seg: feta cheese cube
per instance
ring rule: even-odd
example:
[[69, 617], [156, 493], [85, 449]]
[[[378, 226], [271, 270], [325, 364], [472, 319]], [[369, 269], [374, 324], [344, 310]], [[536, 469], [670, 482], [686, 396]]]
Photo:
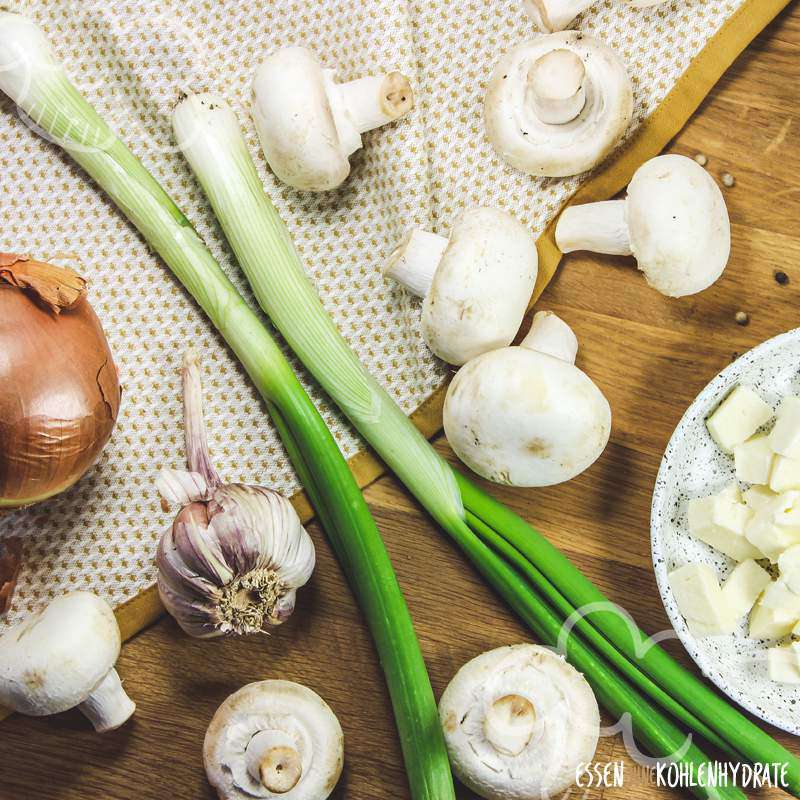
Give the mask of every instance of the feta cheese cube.
[[727, 634], [733, 631], [735, 621], [727, 612], [722, 599], [722, 591], [715, 573], [706, 564], [687, 564], [670, 573], [668, 579], [679, 610], [686, 619], [690, 630], [697, 636]]
[[738, 479], [744, 482], [754, 484], [765, 484], [769, 483], [774, 454], [771, 448], [769, 438], [766, 434], [758, 434], [733, 448], [735, 463], [735, 472]]
[[736, 445], [744, 442], [761, 426], [773, 416], [773, 410], [750, 388], [739, 385], [727, 396], [706, 421], [708, 431], [719, 447], [726, 453], [731, 453]]
[[800, 666], [797, 659], [797, 654], [792, 646], [786, 647], [776, 647], [768, 649], [767, 654], [768, 672], [770, 679], [783, 683], [800, 684]]
[[778, 409], [775, 425], [769, 436], [770, 447], [774, 452], [792, 459], [800, 459], [800, 397], [794, 396], [788, 396], [783, 398]]
[[793, 629], [799, 618], [779, 609], [768, 608], [759, 601], [752, 610], [749, 621], [749, 637], [757, 639], [779, 639], [789, 634]]
[[781, 493], [790, 490], [795, 490], [800, 489], [800, 459], [788, 458], [781, 455], [775, 455], [773, 461], [770, 475], [769, 484], [771, 490], [777, 493]]
[[776, 523], [776, 517], [783, 522], [785, 496], [781, 495], [758, 509], [748, 523], [745, 532], [746, 539], [765, 556], [775, 563], [782, 552], [794, 544], [800, 543], [800, 528]]
[[733, 480], [728, 483], [716, 496], [729, 502], [734, 503], [738, 503], [742, 502], [742, 495], [737, 481]]
[[800, 619], [800, 596], [791, 591], [784, 580], [783, 579], [772, 582], [767, 586], [760, 600], [760, 604], [765, 607], [780, 611], [787, 616], [791, 616], [795, 620]]
[[789, 546], [778, 558], [778, 565], [781, 578], [792, 592], [800, 594], [800, 544]]
[[743, 500], [748, 507], [755, 511], [777, 496], [773, 491], [766, 486], [754, 485], [742, 493]]
[[723, 604], [727, 607], [729, 615], [736, 620], [749, 613], [761, 593], [771, 582], [771, 576], [751, 558], [737, 565], [726, 580], [721, 591]]
[[754, 512], [747, 506], [730, 499], [733, 495], [729, 488], [717, 495], [690, 500], [688, 506], [688, 521], [690, 533], [697, 538], [737, 561], [762, 557], [761, 552], [745, 538], [745, 531]]

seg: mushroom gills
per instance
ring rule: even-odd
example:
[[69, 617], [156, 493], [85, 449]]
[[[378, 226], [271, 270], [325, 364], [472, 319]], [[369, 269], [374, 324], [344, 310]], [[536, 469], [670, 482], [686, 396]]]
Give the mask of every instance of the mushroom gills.
[[487, 136], [495, 151], [506, 163], [531, 175], [554, 177], [571, 176], [588, 170], [603, 160], [622, 138], [632, 117], [633, 105], [632, 87], [623, 62], [611, 48], [589, 35], [573, 31], [564, 31], [544, 35], [513, 48], [500, 59], [488, 84], [484, 105], [484, 118]]
[[228, 697], [217, 710], [207, 730], [203, 748], [204, 763], [208, 779], [222, 800], [249, 800], [254, 797], [265, 798], [285, 795], [293, 800], [325, 800], [333, 790], [341, 773], [343, 762], [343, 736], [341, 727], [331, 709], [315, 692], [299, 684], [281, 680], [266, 680], [247, 685]]
[[599, 733], [599, 710], [594, 694], [582, 675], [557, 654], [547, 648], [531, 644], [520, 644], [499, 648], [483, 653], [462, 666], [447, 686], [440, 700], [439, 713], [453, 770], [464, 784], [486, 800], [520, 800], [554, 797], [574, 783], [577, 767], [590, 761], [596, 749]]

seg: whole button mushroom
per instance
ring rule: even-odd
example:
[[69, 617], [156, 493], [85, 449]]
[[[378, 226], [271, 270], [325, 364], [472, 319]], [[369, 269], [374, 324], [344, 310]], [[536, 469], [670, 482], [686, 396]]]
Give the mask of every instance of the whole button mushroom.
[[290, 47], [278, 51], [266, 59], [256, 71], [253, 82], [253, 117], [265, 157], [275, 175], [286, 184], [302, 190], [323, 191], [334, 189], [346, 179], [350, 171], [349, 155], [362, 147], [361, 134], [384, 125], [405, 115], [413, 108], [413, 93], [407, 78], [398, 72], [366, 77], [342, 84], [335, 83], [335, 70], [321, 68], [312, 50], [302, 47]]
[[575, 782], [578, 771], [592, 760], [597, 747], [600, 719], [598, 704], [590, 687], [582, 675], [553, 651], [532, 643], [502, 647], [483, 653], [462, 666], [443, 693], [438, 707], [452, 769], [464, 784], [486, 800], [530, 800], [561, 796]]
[[0, 704], [29, 716], [43, 716], [61, 712], [77, 707], [91, 722], [98, 732], [110, 731], [122, 725], [135, 712], [135, 706], [123, 689], [114, 665], [119, 655], [121, 644], [120, 632], [112, 609], [104, 600], [89, 592], [74, 592], [55, 599], [46, 608], [6, 631], [0, 639]]
[[[540, 30], [548, 32], [560, 31], [566, 28], [581, 13], [597, 3], [597, 0], [523, 0], [523, 4], [528, 15]], [[665, 0], [624, 0], [628, 5], [635, 8], [642, 8], [657, 5]]]
[[416, 295], [424, 298], [422, 309], [422, 334], [433, 353], [448, 363], [460, 365], [480, 354], [510, 344], [519, 329], [535, 284], [538, 268], [538, 259], [535, 242], [530, 232], [514, 217], [499, 209], [477, 208], [463, 213], [453, 226], [449, 238], [420, 230], [412, 230], [390, 256], [385, 269], [386, 273]]
[[283, 680], [267, 680], [248, 684], [228, 697], [216, 712], [206, 733], [203, 750], [204, 763], [208, 779], [221, 800], [248, 800], [281, 796], [287, 800], [325, 800], [334, 789], [343, 768], [343, 733], [338, 720], [328, 705], [313, 691], [299, 684]]
[[578, 345], [572, 330], [553, 313], [547, 311], [535, 313], [531, 329], [520, 345], [488, 352], [470, 361], [459, 370], [448, 388], [443, 409], [444, 430], [454, 452], [468, 467], [481, 476], [496, 483], [528, 487], [548, 486], [569, 480], [590, 466], [603, 451], [610, 435], [611, 413], [607, 400], [598, 388], [574, 363]]
[[484, 113], [487, 136], [499, 156], [509, 164], [531, 175], [555, 177], [571, 176], [586, 171], [601, 162], [621, 139], [631, 119], [633, 106], [632, 89], [624, 64], [614, 51], [595, 38], [575, 30], [540, 36], [509, 51], [498, 63], [490, 80], [485, 98]]
[[581, 250], [622, 255], [633, 255], [650, 285], [664, 295], [678, 297], [700, 292], [715, 282], [725, 269], [730, 254], [730, 225], [727, 209], [721, 191], [711, 176], [691, 158], [675, 154], [657, 156], [644, 163], [634, 174], [624, 199], [570, 206], [560, 215], [555, 232], [556, 244], [563, 253]]

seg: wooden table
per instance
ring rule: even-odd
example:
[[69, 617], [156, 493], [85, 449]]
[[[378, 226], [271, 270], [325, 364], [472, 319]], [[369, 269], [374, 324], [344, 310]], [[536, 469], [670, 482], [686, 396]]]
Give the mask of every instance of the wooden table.
[[[577, 255], [566, 260], [538, 307], [554, 309], [573, 326], [581, 343], [579, 362], [608, 396], [614, 415], [612, 440], [603, 456], [589, 471], [570, 483], [544, 490], [492, 489], [501, 499], [551, 537], [614, 600], [629, 609], [648, 632], [669, 629], [652, 574], [649, 539], [650, 494], [664, 446], [686, 406], [710, 378], [745, 349], [800, 323], [800, 112], [796, 93], [800, 77], [800, 5], [786, 10], [737, 61], [669, 150], [690, 155], [705, 153], [711, 174], [731, 173], [736, 185], [724, 190], [733, 226], [733, 258], [722, 280], [708, 292], [675, 302], [652, 292], [626, 259]], [[16, 716], [2, 723], [0, 734], [0, 800], [195, 800], [212, 797], [202, 770], [201, 745], [206, 726], [221, 700], [245, 683], [273, 676], [299, 681], [317, 690], [336, 711], [346, 734], [346, 769], [334, 797], [340, 800], [400, 800], [409, 794], [387, 696], [370, 638], [320, 528], [311, 526], [318, 553], [318, 568], [291, 621], [268, 638], [199, 642], [184, 636], [169, 617], [127, 643], [117, 667], [139, 708], [131, 724], [112, 734], [96, 736], [77, 712], [39, 720]], [[381, 478], [365, 495], [384, 535], [412, 613], [437, 696], [461, 664], [485, 649], [530, 639], [527, 632], [393, 478]], [[651, 787], [627, 755], [619, 737], [602, 739], [596, 760], [624, 760], [625, 787], [587, 792], [586, 797], [651, 798], [670, 796], [670, 791]], [[749, 315], [748, 326], [737, 325], [734, 316], [740, 309]], [[776, 733], [780, 740], [800, 754], [794, 738]], [[790, 283], [778, 285], [775, 270], [786, 272]], [[688, 664], [679, 644], [668, 648]], [[436, 446], [450, 456], [443, 439]], [[459, 797], [473, 796], [459, 786]]]

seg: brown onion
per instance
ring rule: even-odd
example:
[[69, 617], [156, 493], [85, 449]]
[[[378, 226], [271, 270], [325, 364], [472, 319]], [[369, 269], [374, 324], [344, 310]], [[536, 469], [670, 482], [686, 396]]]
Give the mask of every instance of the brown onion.
[[95, 461], [110, 437], [117, 416], [121, 397], [117, 370], [100, 323], [86, 297], [86, 283], [74, 271], [11, 254], [0, 253], [0, 508], [26, 506], [62, 492], [77, 481]]

